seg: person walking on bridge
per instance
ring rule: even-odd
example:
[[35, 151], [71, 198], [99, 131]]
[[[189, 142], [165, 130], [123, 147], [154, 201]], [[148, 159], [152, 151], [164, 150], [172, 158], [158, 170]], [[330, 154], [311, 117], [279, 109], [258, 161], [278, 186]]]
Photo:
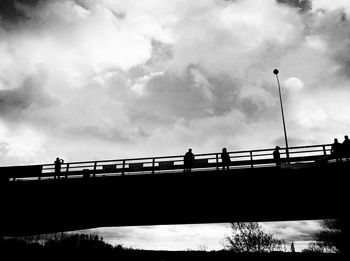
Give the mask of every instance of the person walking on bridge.
[[279, 151], [280, 147], [278, 146], [276, 146], [274, 151], [273, 152], [273, 157], [277, 167], [280, 167], [281, 163], [280, 153]]
[[223, 148], [222, 151], [221, 156], [223, 168], [224, 171], [225, 169], [229, 170], [229, 166], [231, 162], [230, 156], [229, 153], [228, 153], [226, 148]]
[[65, 163], [64, 162], [64, 160], [57, 157], [55, 161], [54, 162], [55, 168], [55, 172], [54, 179], [56, 179], [56, 176], [59, 180], [60, 176], [61, 168], [61, 164]]
[[343, 155], [349, 163], [350, 151], [350, 141], [347, 134], [346, 136], [345, 134], [344, 139], [344, 140], [342, 144], [342, 151]]
[[184, 172], [189, 172], [190, 174], [191, 170], [191, 169], [193, 165], [195, 158], [194, 154], [192, 153], [192, 149], [189, 149], [187, 153], [185, 154], [184, 159]]
[[342, 162], [342, 157], [341, 144], [339, 143], [337, 137], [336, 139], [335, 137], [334, 142], [331, 147], [331, 155], [333, 155], [333, 156], [336, 160], [336, 162]]

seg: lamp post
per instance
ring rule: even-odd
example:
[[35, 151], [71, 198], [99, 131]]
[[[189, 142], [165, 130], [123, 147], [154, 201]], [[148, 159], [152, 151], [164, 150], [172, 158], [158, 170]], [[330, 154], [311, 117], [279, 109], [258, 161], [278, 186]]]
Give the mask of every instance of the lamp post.
[[282, 97], [281, 93], [280, 84], [278, 76], [279, 71], [278, 69], [274, 69], [273, 72], [276, 76], [277, 81], [278, 85], [279, 94], [281, 110], [282, 118], [283, 123], [284, 133], [286, 148], [286, 154], [287, 162], [290, 163], [289, 155], [289, 151], [287, 135], [285, 123], [284, 113], [283, 108]]

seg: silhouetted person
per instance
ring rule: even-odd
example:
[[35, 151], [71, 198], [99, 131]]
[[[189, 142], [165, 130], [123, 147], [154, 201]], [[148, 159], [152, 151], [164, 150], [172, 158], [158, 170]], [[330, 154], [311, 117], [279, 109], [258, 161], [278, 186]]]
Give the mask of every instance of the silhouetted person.
[[189, 149], [187, 153], [185, 154], [184, 159], [184, 172], [191, 172], [191, 167], [192, 169], [193, 163], [195, 158], [193, 152], [192, 154], [192, 149]]
[[343, 156], [347, 159], [345, 160], [349, 161], [350, 153], [350, 141], [347, 135], [345, 135], [344, 138], [344, 140], [342, 144], [342, 150]]
[[55, 174], [54, 179], [55, 179], [57, 178], [55, 177], [60, 178], [61, 166], [62, 163], [64, 163], [64, 160], [57, 157], [54, 163], [55, 167]]
[[278, 146], [276, 146], [274, 151], [273, 152], [273, 157], [277, 167], [280, 167], [281, 163], [280, 153], [279, 151], [280, 147]]
[[342, 162], [341, 153], [341, 144], [339, 143], [337, 137], [336, 139], [335, 137], [334, 142], [331, 147], [331, 155], [333, 155], [333, 156], [336, 160], [336, 162]]
[[228, 171], [229, 170], [229, 166], [231, 162], [231, 160], [226, 148], [223, 148], [222, 151], [221, 155], [223, 168], [224, 171], [226, 167]]

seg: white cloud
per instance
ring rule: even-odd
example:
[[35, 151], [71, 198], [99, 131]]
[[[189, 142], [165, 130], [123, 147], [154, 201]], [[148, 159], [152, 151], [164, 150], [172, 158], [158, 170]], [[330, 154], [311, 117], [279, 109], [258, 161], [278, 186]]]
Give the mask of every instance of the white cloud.
[[162, 72], [154, 72], [156, 73], [151, 73], [148, 75], [143, 76], [133, 81], [136, 82], [132, 85], [131, 89], [133, 90], [140, 95], [146, 94], [145, 93], [145, 88], [148, 83], [151, 79], [155, 77], [164, 75], [164, 73]]
[[310, 47], [323, 52], [327, 50], [327, 46], [326, 42], [322, 40], [319, 36], [315, 35], [310, 35], [312, 36], [306, 36], [305, 38], [306, 42]]
[[42, 147], [45, 141], [45, 137], [41, 134], [30, 128], [26, 126], [22, 126], [14, 131], [10, 131], [5, 128], [1, 122], [0, 125], [0, 157], [4, 157], [8, 163], [18, 164], [17, 159], [20, 158], [27, 161], [38, 161], [37, 156], [44, 153], [44, 149]]

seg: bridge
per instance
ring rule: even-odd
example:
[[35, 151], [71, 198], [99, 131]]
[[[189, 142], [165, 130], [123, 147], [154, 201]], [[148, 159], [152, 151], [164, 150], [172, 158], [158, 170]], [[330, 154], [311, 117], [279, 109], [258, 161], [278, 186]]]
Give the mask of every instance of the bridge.
[[[222, 170], [220, 153], [197, 154], [191, 173], [184, 172], [183, 155], [143, 158], [108, 160], [64, 163], [60, 173], [55, 172], [54, 164], [22, 166], [9, 166], [0, 168], [0, 190], [2, 214], [0, 225], [0, 236], [16, 236], [67, 231], [107, 226], [122, 226], [207, 223], [243, 221], [272, 221], [338, 218], [346, 218], [345, 208], [348, 204], [348, 182], [346, 178], [350, 165], [345, 159], [341, 163], [337, 163], [330, 154], [331, 144], [293, 147], [289, 148], [290, 162], [277, 168], [272, 156], [273, 149], [228, 152], [231, 159], [230, 170]], [[285, 159], [285, 148], [281, 148], [281, 157]]]

